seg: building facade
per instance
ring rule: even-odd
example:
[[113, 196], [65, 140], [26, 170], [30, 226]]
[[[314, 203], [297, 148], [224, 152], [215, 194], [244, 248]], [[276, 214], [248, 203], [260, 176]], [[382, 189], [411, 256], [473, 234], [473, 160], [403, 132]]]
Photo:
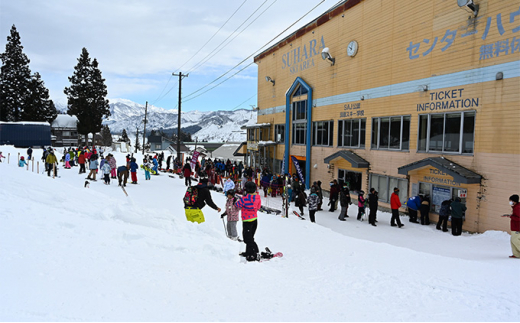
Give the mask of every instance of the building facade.
[[475, 5], [459, 7], [457, 0], [411, 1], [388, 0], [348, 0], [337, 5], [291, 35], [255, 57], [258, 68], [258, 127], [248, 130], [248, 155], [257, 156], [262, 165], [274, 168], [275, 172], [296, 173], [298, 168], [307, 185], [318, 180], [327, 183], [334, 178], [348, 183], [352, 190], [368, 190], [372, 187], [379, 191], [380, 205], [387, 205], [394, 187], [399, 187], [402, 201], [418, 194], [428, 194], [431, 198], [431, 217], [435, 222], [442, 200], [460, 196], [468, 208], [463, 229], [470, 231], [509, 230], [509, 222], [499, 216], [509, 212], [508, 196], [520, 193], [520, 6], [517, 1], [474, 0]]

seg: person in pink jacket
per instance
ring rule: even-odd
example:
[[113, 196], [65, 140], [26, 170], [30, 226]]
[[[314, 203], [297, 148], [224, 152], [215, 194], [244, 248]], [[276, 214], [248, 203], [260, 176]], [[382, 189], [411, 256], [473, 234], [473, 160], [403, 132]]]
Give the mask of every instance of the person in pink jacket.
[[253, 261], [260, 260], [260, 256], [258, 246], [254, 240], [254, 236], [257, 228], [257, 213], [261, 206], [261, 198], [256, 192], [256, 184], [253, 182], [247, 182], [245, 185], [245, 190], [247, 194], [238, 200], [235, 205], [241, 209], [241, 214], [243, 225], [243, 235], [244, 243], [246, 243], [246, 251], [240, 254], [240, 255], [245, 257], [247, 261]]
[[227, 234], [230, 239], [234, 240], [238, 240], [237, 225], [239, 218], [239, 213], [240, 209], [236, 206], [237, 198], [233, 189], [231, 189], [226, 192], [227, 199], [225, 208], [225, 212], [221, 215], [221, 219], [222, 218], [227, 215]]
[[106, 157], [110, 156], [110, 159], [108, 161], [111, 168], [111, 178], [115, 179], [117, 178], [116, 174], [117, 176], [116, 168], [117, 170], [117, 162], [115, 158], [112, 154], [110, 154]]

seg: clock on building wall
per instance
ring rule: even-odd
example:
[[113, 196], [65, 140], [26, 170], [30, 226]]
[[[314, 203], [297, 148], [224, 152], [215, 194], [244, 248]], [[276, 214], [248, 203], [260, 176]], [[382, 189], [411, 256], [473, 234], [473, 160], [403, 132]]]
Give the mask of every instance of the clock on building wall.
[[348, 56], [353, 57], [357, 54], [358, 49], [358, 45], [357, 41], [353, 40], [348, 44], [347, 51]]

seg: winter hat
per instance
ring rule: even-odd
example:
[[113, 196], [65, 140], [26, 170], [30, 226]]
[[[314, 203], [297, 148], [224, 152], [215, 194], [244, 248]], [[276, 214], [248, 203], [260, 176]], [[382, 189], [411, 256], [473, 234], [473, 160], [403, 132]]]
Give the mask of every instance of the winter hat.
[[21, 156], [21, 160], [24, 160], [24, 156]]
[[246, 193], [252, 194], [256, 192], [256, 184], [253, 182], [249, 182], [251, 181], [247, 182], [246, 181], [245, 188]]

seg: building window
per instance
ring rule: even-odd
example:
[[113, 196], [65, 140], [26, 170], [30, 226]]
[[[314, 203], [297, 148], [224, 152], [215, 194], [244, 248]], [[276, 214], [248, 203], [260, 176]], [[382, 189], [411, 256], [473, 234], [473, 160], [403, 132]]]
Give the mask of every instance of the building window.
[[302, 121], [307, 120], [307, 100], [303, 100], [303, 101], [292, 102], [293, 121]]
[[161, 149], [162, 147], [163, 146], [159, 143], [156, 143], [155, 145], [155, 149]]
[[300, 145], [305, 145], [306, 143], [307, 124], [305, 123], [294, 123], [293, 125], [292, 142], [293, 144]]
[[[338, 171], [338, 180], [340, 187], [343, 187], [343, 183], [347, 185], [350, 191], [360, 191], [362, 188], [362, 173], [360, 172], [356, 172], [340, 169]], [[354, 202], [355, 198], [357, 197], [352, 197]]]
[[407, 201], [408, 197], [408, 180], [404, 179], [375, 174], [371, 174], [370, 179], [370, 188], [374, 188], [378, 193], [379, 201], [388, 203], [395, 187], [398, 187], [400, 191], [399, 196], [401, 203], [403, 204]]
[[419, 115], [418, 148], [418, 152], [442, 152], [464, 154], [473, 154], [474, 148], [475, 111], [464, 111], [466, 112], [435, 114]]
[[372, 130], [371, 149], [377, 149], [404, 150], [409, 150], [410, 124], [411, 116], [395, 116], [389, 117], [372, 118]]
[[280, 143], [284, 143], [285, 137], [285, 125], [281, 124], [279, 125], [275, 125], [275, 141]]
[[313, 122], [312, 145], [321, 146], [333, 146], [333, 121], [321, 121], [317, 122]]
[[71, 132], [69, 131], [63, 131], [62, 134], [63, 137], [67, 137], [71, 136]]
[[366, 120], [367, 119], [351, 119], [347, 120], [340, 120], [338, 123], [338, 146], [342, 147], [361, 148], [365, 148]]

